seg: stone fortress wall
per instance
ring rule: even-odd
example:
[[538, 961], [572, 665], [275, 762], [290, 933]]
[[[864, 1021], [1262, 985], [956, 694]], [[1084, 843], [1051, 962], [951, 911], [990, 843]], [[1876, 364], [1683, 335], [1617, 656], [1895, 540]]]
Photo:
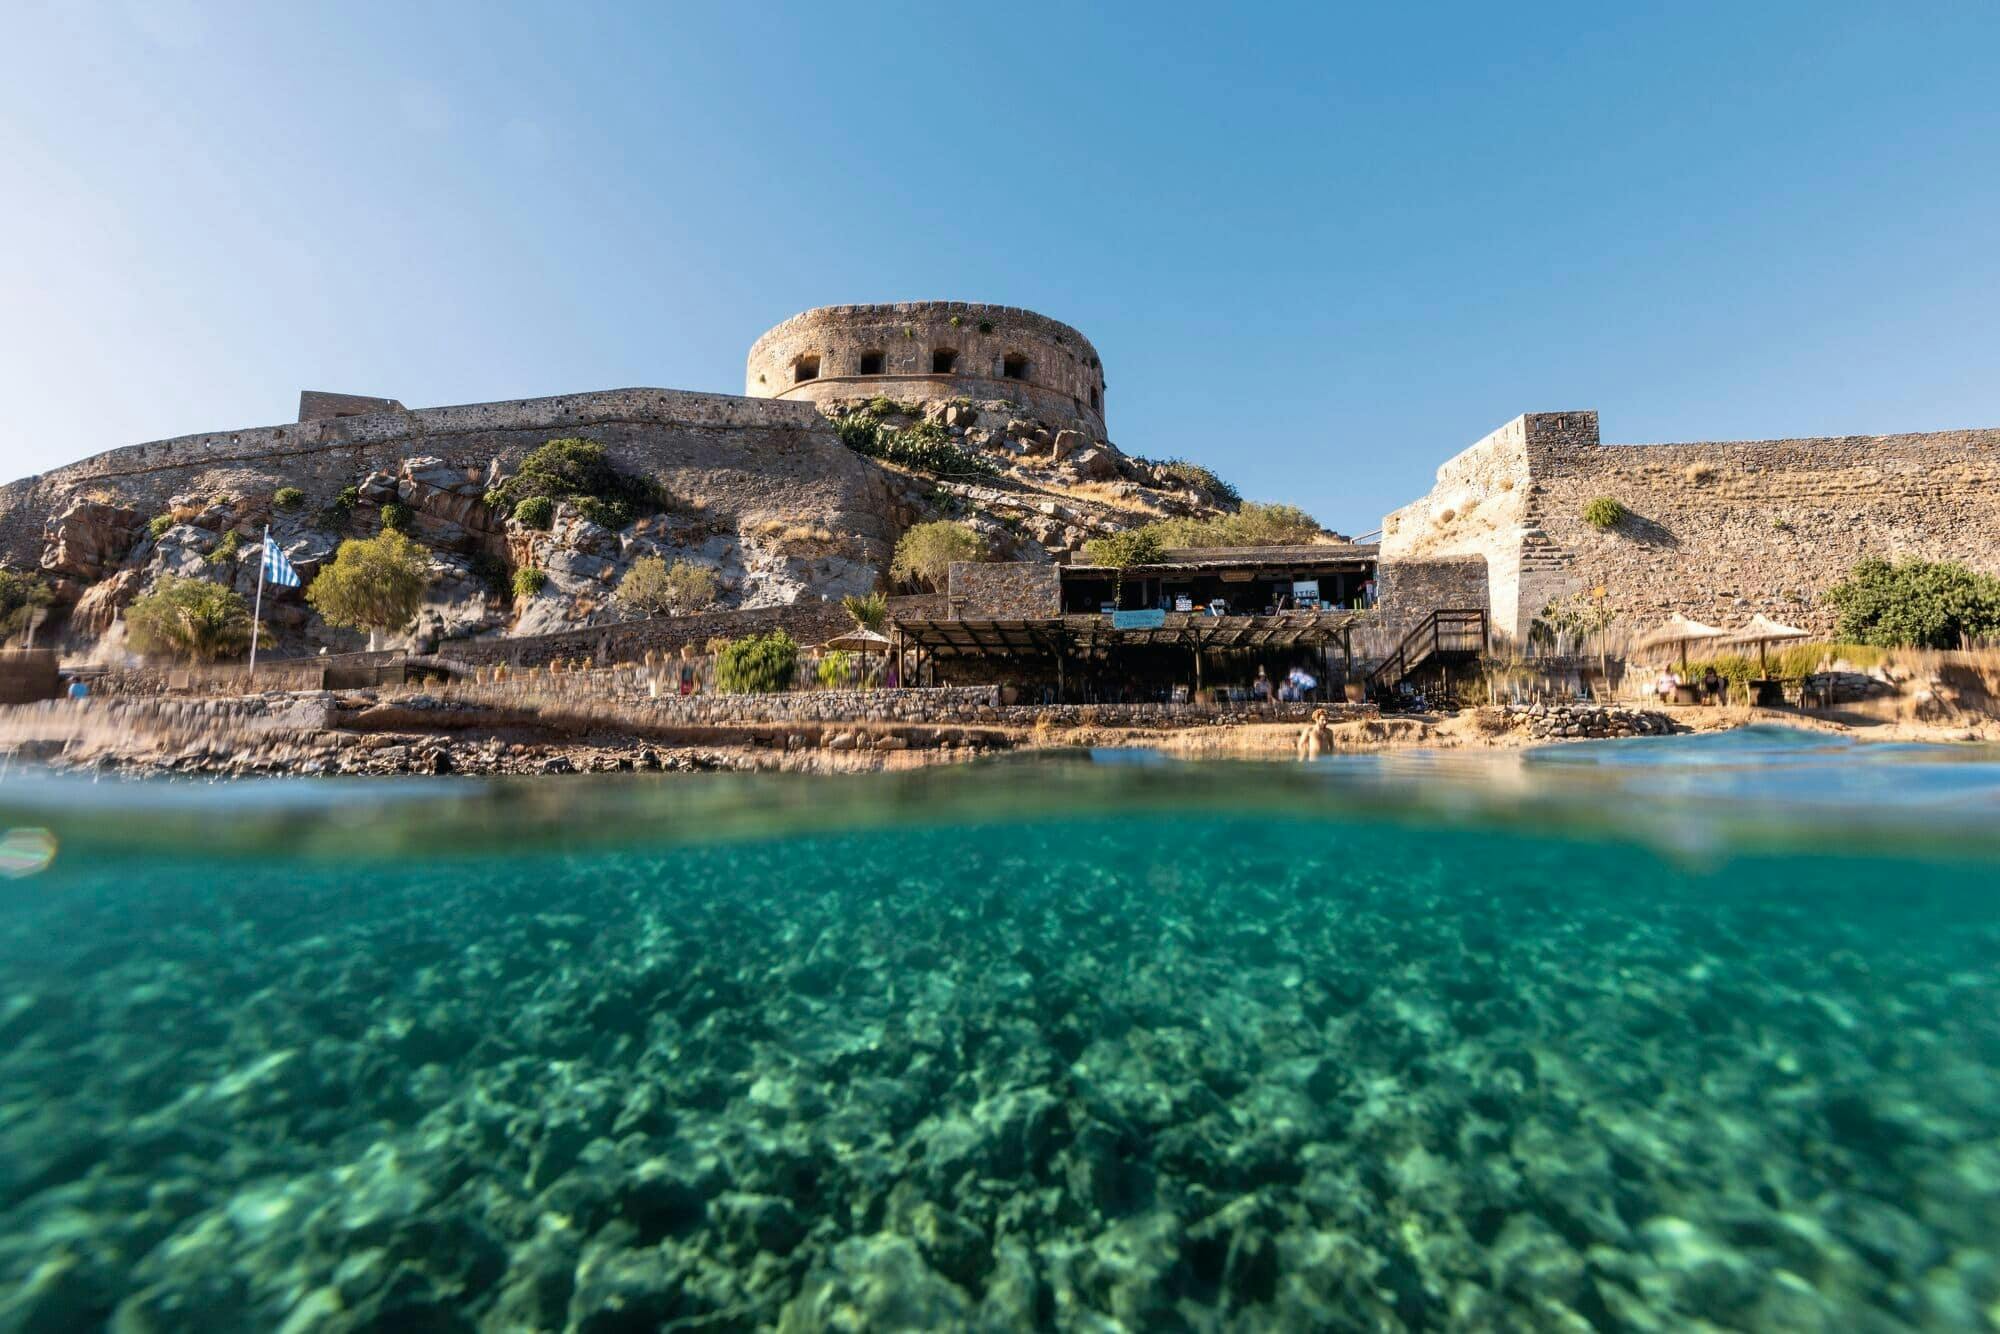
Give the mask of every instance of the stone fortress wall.
[[[1953, 560], [2000, 575], [2000, 428], [1879, 436], [1604, 446], [1594, 411], [1519, 416], [1441, 466], [1430, 494], [1386, 517], [1381, 547], [1386, 579], [1396, 560], [1461, 555], [1487, 560], [1496, 629], [1520, 637], [1549, 600], [1603, 587], [1625, 630], [1640, 631], [1674, 611], [1730, 628], [1757, 612], [1816, 631], [1831, 631], [1834, 616], [1820, 596], [1864, 556]], [[1596, 497], [1614, 498], [1629, 512], [1614, 528], [1599, 531], [1582, 518], [1584, 508]]]
[[427, 455], [482, 473], [497, 459], [507, 470], [549, 438], [580, 434], [600, 441], [628, 468], [691, 476], [736, 514], [775, 518], [809, 509], [852, 523], [850, 531], [886, 549], [881, 483], [864, 461], [845, 448], [812, 404], [650, 388], [635, 388], [483, 404], [325, 416], [283, 425], [185, 436], [114, 449], [40, 475], [0, 486], [0, 557], [30, 569], [40, 558], [45, 517], [60, 511], [65, 497], [102, 487], [145, 512], [158, 512], [177, 494], [266, 494], [284, 484], [304, 489], [312, 506], [324, 505], [371, 470], [393, 470], [403, 458]]
[[826, 306], [799, 313], [761, 335], [751, 347], [746, 368], [746, 393], [754, 397], [819, 403], [884, 394], [892, 398], [942, 400], [962, 397], [977, 401], [1012, 400], [1053, 424], [1075, 423], [1096, 439], [1106, 439], [1103, 368], [1094, 346], [1076, 329], [1033, 312], [1009, 306], [954, 302]]

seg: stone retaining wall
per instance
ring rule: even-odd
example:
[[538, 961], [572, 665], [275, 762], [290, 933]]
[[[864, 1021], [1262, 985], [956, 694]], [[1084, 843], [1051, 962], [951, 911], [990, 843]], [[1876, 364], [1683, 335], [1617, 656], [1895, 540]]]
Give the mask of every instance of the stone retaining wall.
[[1590, 704], [1556, 705], [1538, 704], [1506, 708], [1510, 720], [1516, 727], [1526, 727], [1530, 736], [1540, 739], [1602, 739], [1637, 736], [1669, 735], [1681, 730], [1666, 713]]

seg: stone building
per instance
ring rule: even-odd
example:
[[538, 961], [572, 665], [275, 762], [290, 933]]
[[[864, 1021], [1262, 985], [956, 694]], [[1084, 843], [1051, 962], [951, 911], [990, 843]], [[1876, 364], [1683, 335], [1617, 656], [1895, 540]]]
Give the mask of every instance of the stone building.
[[792, 399], [828, 404], [883, 394], [895, 399], [1011, 401], [1053, 424], [1076, 427], [1095, 439], [1105, 438], [1104, 372], [1095, 347], [1075, 328], [1033, 312], [1007, 306], [952, 301], [819, 307], [792, 317], [758, 337], [748, 356], [745, 391], [750, 397]]

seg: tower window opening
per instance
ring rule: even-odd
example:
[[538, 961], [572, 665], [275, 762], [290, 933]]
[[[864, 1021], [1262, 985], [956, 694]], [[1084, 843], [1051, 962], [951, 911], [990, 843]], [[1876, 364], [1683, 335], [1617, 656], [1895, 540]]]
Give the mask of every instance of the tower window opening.
[[883, 374], [885, 366], [885, 354], [881, 351], [868, 351], [860, 354], [859, 360], [858, 373], [865, 376]]
[[1028, 360], [1023, 354], [1009, 353], [1003, 358], [1002, 373], [1004, 378], [1019, 380], [1026, 380], [1028, 372]]
[[812, 353], [798, 357], [794, 364], [794, 382], [799, 383], [818, 378], [820, 371], [820, 358]]
[[931, 369], [933, 374], [951, 374], [955, 369], [958, 354], [956, 350], [945, 348], [933, 349], [931, 360]]
[[1093, 387], [1090, 392], [1090, 399], [1092, 410], [1101, 410], [1101, 395], [1099, 390]]

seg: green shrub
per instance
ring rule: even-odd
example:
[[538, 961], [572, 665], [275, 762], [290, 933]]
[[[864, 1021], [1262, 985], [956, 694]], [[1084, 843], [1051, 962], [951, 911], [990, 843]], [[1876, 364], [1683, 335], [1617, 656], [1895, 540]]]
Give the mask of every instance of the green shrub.
[[659, 556], [646, 556], [635, 560], [619, 585], [616, 595], [619, 601], [652, 615], [699, 610], [712, 604], [718, 592], [718, 581], [713, 570], [704, 565], [679, 559], [670, 568]]
[[836, 650], [824, 654], [818, 662], [815, 673], [819, 684], [826, 688], [838, 688], [848, 683], [853, 667], [855, 655], [846, 651]]
[[414, 519], [413, 511], [407, 506], [392, 500], [382, 505], [380, 515], [382, 529], [389, 532], [406, 533], [411, 529]]
[[518, 598], [531, 598], [538, 595], [548, 583], [548, 577], [545, 571], [537, 568], [523, 567], [515, 572], [512, 581], [513, 594]]
[[610, 500], [595, 496], [580, 496], [572, 498], [571, 503], [582, 518], [588, 522], [614, 531], [622, 528], [631, 521], [632, 515], [626, 503], [615, 499]]
[[945, 591], [951, 563], [981, 561], [987, 556], [984, 542], [976, 532], [964, 524], [946, 520], [938, 520], [914, 525], [903, 534], [896, 544], [891, 567], [891, 577], [922, 585], [935, 592]]
[[1582, 510], [1582, 517], [1585, 522], [1600, 530], [1606, 530], [1616, 527], [1626, 518], [1628, 512], [1625, 506], [1615, 498], [1600, 496], [1589, 501]]
[[1847, 579], [1824, 594], [1837, 613], [1837, 633], [1844, 639], [1867, 645], [1951, 649], [1969, 646], [1971, 641], [2000, 634], [2000, 580], [1953, 563], [1912, 560], [1893, 564], [1880, 558], [1866, 558], [1853, 566]]
[[241, 595], [210, 580], [163, 574], [151, 590], [133, 601], [124, 614], [130, 644], [145, 655], [171, 655], [206, 662], [241, 652], [250, 641], [252, 624], [248, 607]]
[[1163, 557], [1165, 545], [1156, 529], [1161, 525], [1147, 525], [1092, 539], [1085, 543], [1081, 553], [1084, 561], [1091, 565], [1122, 569], [1134, 566], [1157, 563]]
[[978, 325], [978, 331], [982, 334], [990, 334], [994, 332], [994, 326], [991, 321], [981, 320]]
[[321, 570], [306, 589], [305, 598], [329, 624], [369, 630], [393, 630], [407, 624], [416, 611], [429, 578], [425, 551], [402, 532], [387, 529], [374, 538], [343, 541], [330, 565]]
[[174, 526], [175, 520], [173, 514], [163, 513], [150, 520], [148, 526], [148, 531], [151, 537], [156, 540], [163, 536], [166, 532]]
[[879, 415], [865, 407], [832, 419], [837, 436], [850, 448], [867, 456], [936, 475], [993, 476], [1001, 470], [990, 460], [953, 442], [943, 426], [925, 420], [899, 430], [884, 426]]
[[665, 504], [665, 495], [654, 481], [622, 473], [614, 467], [602, 443], [577, 438], [550, 440], [527, 456], [516, 473], [486, 494], [487, 503], [503, 514], [511, 512], [520, 519], [522, 506], [536, 498], [574, 503], [588, 520], [616, 529], [624, 526], [640, 513], [655, 512]]
[[[1119, 566], [1154, 563], [1167, 548], [1217, 548], [1304, 544], [1314, 542], [1323, 531], [1316, 519], [1294, 505], [1242, 502], [1236, 510], [1218, 515], [1159, 520], [1105, 539], [1095, 539], [1085, 545], [1085, 558], [1095, 564]], [[1109, 542], [1097, 549], [1112, 559], [1099, 560], [1089, 554], [1094, 545]]]
[[859, 628], [879, 633], [887, 627], [889, 614], [888, 598], [884, 593], [876, 591], [864, 597], [849, 595], [842, 597], [842, 605]]
[[49, 606], [53, 600], [53, 591], [43, 577], [0, 568], [0, 635], [10, 637], [24, 630], [36, 609]]
[[513, 507], [513, 518], [528, 528], [547, 532], [552, 525], [555, 507], [554, 501], [546, 496], [532, 496], [521, 501]]
[[728, 693], [773, 693], [790, 689], [795, 673], [798, 645], [786, 632], [779, 630], [763, 635], [752, 636], [726, 643], [717, 654], [715, 675], [718, 688]]
[[273, 493], [272, 502], [277, 508], [289, 511], [298, 509], [305, 502], [305, 493], [297, 487], [287, 486], [278, 489]]
[[217, 565], [236, 560], [239, 554], [241, 546], [240, 536], [234, 529], [225, 534], [220, 542], [207, 554], [206, 559], [209, 564]]

